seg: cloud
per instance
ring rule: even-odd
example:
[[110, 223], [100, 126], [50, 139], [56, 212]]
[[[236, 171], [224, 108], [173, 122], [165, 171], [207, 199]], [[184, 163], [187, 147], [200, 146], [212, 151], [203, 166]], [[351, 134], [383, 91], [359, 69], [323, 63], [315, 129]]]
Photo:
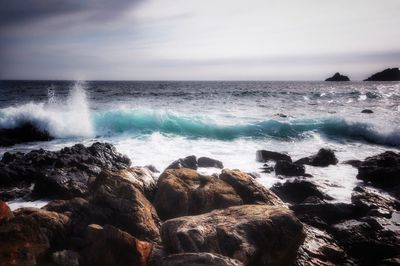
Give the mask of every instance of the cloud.
[[0, 27], [3, 28], [25, 25], [42, 21], [47, 19], [66, 16], [77, 15], [81, 15], [81, 18], [88, 20], [98, 21], [110, 19], [117, 17], [128, 9], [133, 5], [143, 1], [141, 0], [116, 0], [112, 1], [106, 0], [0, 0]]

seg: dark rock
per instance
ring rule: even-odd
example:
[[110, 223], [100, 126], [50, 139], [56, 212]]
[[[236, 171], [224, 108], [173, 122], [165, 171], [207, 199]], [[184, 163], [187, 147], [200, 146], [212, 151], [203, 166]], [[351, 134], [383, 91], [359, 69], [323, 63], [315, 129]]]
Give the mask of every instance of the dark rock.
[[331, 77], [326, 79], [325, 81], [350, 81], [350, 79], [346, 76], [342, 75], [338, 72], [336, 73]]
[[263, 170], [260, 172], [265, 173], [270, 173], [274, 171], [274, 167], [269, 165], [266, 163], [265, 163], [261, 169]]
[[25, 186], [25, 191], [29, 192], [26, 188], [31, 186], [32, 183], [37, 183], [37, 187], [35, 187], [35, 193], [37, 197], [63, 198], [70, 198], [78, 196], [85, 196], [87, 193], [87, 181], [89, 176], [97, 176], [103, 170], [108, 170], [115, 171], [129, 167], [130, 163], [129, 158], [118, 153], [112, 145], [105, 143], [95, 143], [89, 147], [78, 144], [71, 147], [67, 147], [55, 152], [41, 150], [34, 150], [25, 154], [18, 153], [13, 155], [7, 152], [0, 163], [0, 187], [2, 187], [0, 194], [0, 198], [9, 197], [14, 196], [8, 192], [9, 188]]
[[158, 178], [158, 189], [153, 202], [158, 214], [162, 220], [164, 220], [186, 215], [192, 215], [204, 213], [216, 209], [243, 204], [242, 200], [232, 187], [223, 181], [213, 176], [205, 176], [198, 173], [194, 170], [185, 168], [179, 169], [168, 169]]
[[52, 256], [52, 261], [55, 266], [77, 266], [81, 265], [79, 263], [80, 258], [79, 253], [76, 252], [72, 250], [61, 250], [63, 251], [58, 251], [53, 253]]
[[271, 189], [274, 193], [280, 197], [283, 201], [288, 202], [292, 204], [297, 204], [301, 203], [305, 200], [310, 197], [316, 197], [321, 200], [331, 200], [332, 198], [319, 190], [315, 184], [309, 181], [303, 180], [297, 180], [292, 181], [287, 181], [284, 183], [278, 183], [274, 185]]
[[364, 81], [400, 81], [400, 72], [399, 68], [388, 68], [371, 76]]
[[286, 114], [280, 113], [278, 113], [276, 114], [275, 115], [282, 118], [287, 118], [288, 116]]
[[305, 167], [302, 165], [295, 164], [287, 161], [285, 161], [280, 160], [276, 162], [275, 167], [275, 173], [276, 175], [293, 176], [300, 176], [305, 174]]
[[353, 192], [351, 198], [352, 202], [358, 209], [364, 211], [365, 215], [372, 216], [381, 216], [389, 218], [392, 216], [392, 212], [400, 209], [400, 202], [392, 197], [376, 193], [368, 189], [359, 188], [357, 191]]
[[396, 153], [391, 151], [387, 151], [378, 155], [366, 158], [358, 167], [358, 173], [357, 178], [370, 183], [375, 186], [384, 188], [389, 190], [395, 186], [400, 184], [400, 153]]
[[399, 234], [384, 227], [378, 220], [369, 218], [358, 221], [356, 220], [350, 220], [334, 225], [332, 229], [333, 235], [346, 250], [350, 256], [357, 258], [362, 265], [384, 265], [380, 262], [385, 259], [398, 257], [400, 254], [400, 241]]
[[253, 178], [237, 169], [234, 170], [224, 169], [220, 175], [219, 178], [234, 188], [235, 191], [240, 197], [243, 201], [244, 204], [264, 204], [278, 206], [283, 206], [283, 203], [276, 195], [253, 179]]
[[145, 165], [147, 166], [143, 166], [148, 169], [152, 172], [155, 173], [159, 173], [160, 171], [153, 165]]
[[0, 261], [2, 265], [41, 265], [43, 260], [48, 256], [52, 249], [60, 248], [64, 244], [68, 228], [69, 219], [65, 215], [34, 208], [21, 208], [14, 212], [15, 217], [6, 222], [0, 223]]
[[141, 241], [132, 236], [128, 233], [121, 230], [110, 225], [106, 225], [102, 227], [99, 225], [93, 224], [88, 226], [85, 242], [86, 245], [82, 252], [82, 263], [85, 265], [129, 265], [146, 266], [152, 248], [152, 244], [144, 241]]
[[316, 155], [311, 156], [302, 158], [296, 161], [295, 164], [303, 164], [315, 166], [323, 167], [331, 165], [335, 165], [339, 162], [338, 161], [333, 151], [329, 149], [321, 148]]
[[197, 162], [198, 162], [198, 167], [212, 167], [222, 169], [224, 168], [223, 163], [221, 161], [206, 157], [200, 157]]
[[162, 225], [162, 240], [167, 251], [172, 253], [201, 252], [206, 252], [217, 253], [240, 261], [245, 265], [291, 265], [295, 258], [299, 246], [303, 243], [305, 236], [303, 230], [303, 226], [291, 212], [285, 208], [281, 207], [262, 205], [241, 205], [227, 208], [223, 210], [216, 210], [205, 214], [194, 216], [187, 216], [169, 220]]
[[375, 113], [371, 110], [369, 109], [365, 109], [361, 111], [361, 113], [370, 114]]
[[4, 221], [8, 221], [10, 219], [14, 216], [8, 205], [4, 202], [0, 200], [0, 222]]
[[255, 172], [248, 172], [245, 174], [247, 174], [254, 179], [257, 179], [261, 177], [259, 173]]
[[160, 221], [154, 208], [132, 180], [116, 175], [104, 170], [90, 185], [90, 204], [103, 209], [104, 218], [108, 223], [117, 227], [129, 233], [142, 240], [158, 242], [159, 238], [159, 233]]
[[279, 161], [277, 160], [292, 162], [292, 160], [290, 156], [285, 154], [272, 151], [262, 150], [258, 150], [256, 153], [256, 160], [260, 162], [266, 162], [270, 160], [275, 161]]
[[348, 160], [341, 163], [343, 164], [347, 164], [352, 166], [356, 168], [358, 168], [362, 161], [358, 160]]
[[197, 160], [196, 156], [192, 155], [184, 158], [179, 159], [171, 163], [165, 170], [170, 169], [176, 169], [187, 168], [195, 170], [197, 170], [198, 166]]
[[19, 143], [37, 141], [48, 141], [54, 138], [46, 131], [39, 129], [29, 122], [20, 126], [13, 128], [7, 129], [9, 128], [0, 128], [0, 146], [11, 146]]
[[192, 266], [207, 266], [211, 265], [222, 266], [240, 266], [244, 265], [239, 261], [218, 254], [208, 253], [180, 253], [176, 254], [170, 255], [164, 258], [160, 264], [160, 266], [175, 266], [179, 265]]

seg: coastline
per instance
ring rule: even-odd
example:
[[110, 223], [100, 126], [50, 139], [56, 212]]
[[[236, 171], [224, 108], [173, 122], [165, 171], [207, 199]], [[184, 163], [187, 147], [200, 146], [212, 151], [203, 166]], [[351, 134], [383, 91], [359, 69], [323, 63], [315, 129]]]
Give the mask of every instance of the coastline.
[[[223, 162], [208, 158], [191, 156], [176, 160], [158, 174], [152, 166], [143, 167], [133, 166], [127, 157], [119, 153], [110, 143], [96, 143], [89, 147], [79, 144], [53, 152], [38, 150], [27, 153], [5, 153], [1, 162], [1, 198], [12, 202], [13, 211], [3, 211], [8, 209], [7, 204], [2, 202], [2, 211], [0, 218], [0, 234], [14, 235], [14, 240], [7, 242], [3, 236], [0, 245], [5, 248], [1, 260], [6, 261], [11, 259], [23, 263], [47, 263], [61, 265], [93, 265], [103, 257], [90, 255], [107, 249], [109, 241], [136, 250], [135, 255], [115, 248], [108, 251], [107, 257], [125, 264], [129, 261], [136, 261], [140, 265], [174, 265], [196, 263], [226, 265], [310, 265], [332, 264], [397, 263], [399, 252], [399, 177], [400, 153], [388, 152], [360, 161], [338, 162], [333, 150], [325, 149], [296, 161], [286, 154], [268, 151], [258, 151], [253, 159], [266, 164], [260, 171], [269, 171], [278, 175], [282, 181], [269, 189], [257, 182], [257, 174], [224, 168]], [[327, 166], [345, 162], [357, 169], [361, 183], [353, 188], [351, 203], [339, 202], [321, 190], [318, 184], [306, 171], [305, 164], [323, 171]], [[15, 209], [15, 200], [35, 200], [38, 204], [47, 204], [40, 209], [31, 207]], [[219, 174], [208, 175], [197, 172], [208, 167], [215, 169]], [[38, 230], [29, 234], [20, 235], [14, 230], [30, 230], [31, 225]], [[26, 241], [32, 244], [23, 250], [28, 256], [20, 256], [19, 250]], [[380, 250], [366, 256], [364, 251], [370, 248]], [[277, 224], [271, 227], [271, 221], [283, 221]], [[291, 244], [286, 248], [281, 247], [283, 242]], [[255, 236], [264, 231], [261, 238]], [[36, 238], [44, 241], [35, 243]]]

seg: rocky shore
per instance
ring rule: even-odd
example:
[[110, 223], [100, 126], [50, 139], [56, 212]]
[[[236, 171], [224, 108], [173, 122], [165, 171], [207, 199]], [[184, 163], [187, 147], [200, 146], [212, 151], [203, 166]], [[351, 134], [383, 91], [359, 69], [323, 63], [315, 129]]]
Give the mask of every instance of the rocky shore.
[[[35, 150], [28, 153], [5, 153], [0, 162], [0, 265], [204, 265], [396, 265], [400, 265], [400, 153], [387, 152], [358, 161], [339, 162], [332, 150], [322, 149], [315, 154], [295, 161], [288, 155], [273, 151], [261, 150], [256, 153], [256, 160], [265, 164], [261, 171], [275, 172], [284, 182], [275, 184], [269, 190], [257, 182], [255, 174], [248, 174], [236, 169], [223, 169], [223, 163], [211, 158], [190, 156], [174, 161], [158, 175], [153, 167], [133, 166], [129, 158], [117, 152], [112, 145], [105, 143], [95, 143], [88, 148], [80, 144], [54, 152], [42, 150]], [[354, 188], [351, 203], [336, 202], [334, 198], [322, 192], [303, 166], [323, 167], [344, 162], [357, 168], [360, 185]], [[49, 202], [42, 208], [21, 208], [11, 211], [6, 202], [15, 199], [32, 200], [43, 199]], [[208, 176], [198, 172], [197, 167], [212, 167], [221, 169], [218, 174]]]

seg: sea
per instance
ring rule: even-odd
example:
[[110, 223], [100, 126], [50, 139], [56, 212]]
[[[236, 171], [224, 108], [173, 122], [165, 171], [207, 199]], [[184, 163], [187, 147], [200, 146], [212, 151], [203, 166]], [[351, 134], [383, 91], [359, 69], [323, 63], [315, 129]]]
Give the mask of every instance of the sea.
[[[161, 171], [176, 159], [191, 155], [210, 157], [222, 161], [225, 167], [259, 174], [258, 181], [267, 187], [291, 179], [277, 176], [273, 173], [261, 173], [262, 163], [256, 161], [256, 151], [262, 149], [286, 153], [295, 159], [315, 154], [320, 148], [331, 148], [339, 159], [339, 164], [321, 168], [306, 165], [306, 172], [312, 175], [311, 180], [336, 201], [349, 202], [352, 190], [359, 182], [356, 177], [358, 170], [342, 162], [348, 160], [361, 159], [389, 150], [400, 151], [400, 82], [362, 82], [250, 81], [0, 81], [0, 128], [13, 128], [28, 122], [49, 133], [55, 140], [20, 144], [10, 147], [0, 147], [0, 157], [5, 152], [28, 152], [34, 149], [56, 150], [79, 143], [89, 145], [94, 142], [110, 142], [120, 152], [127, 155], [135, 166], [153, 165]], [[219, 173], [220, 169], [200, 167], [199, 172], [206, 174]], [[373, 114], [361, 113], [365, 109], [373, 110]], [[15, 203], [12, 207], [20, 206]]]

